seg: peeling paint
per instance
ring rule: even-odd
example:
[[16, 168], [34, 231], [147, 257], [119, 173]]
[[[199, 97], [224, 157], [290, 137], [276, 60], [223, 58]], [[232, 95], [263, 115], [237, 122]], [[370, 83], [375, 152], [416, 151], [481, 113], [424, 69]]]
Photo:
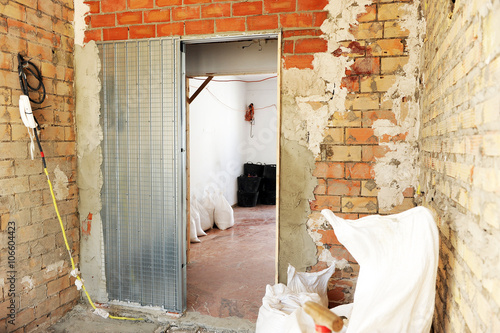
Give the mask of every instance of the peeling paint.
[[406, 41], [406, 45], [409, 57], [408, 63], [403, 66], [402, 73], [396, 77], [396, 81], [384, 96], [385, 100], [392, 100], [392, 111], [394, 112], [397, 125], [392, 124], [389, 120], [378, 120], [373, 123], [372, 127], [376, 136], [380, 138], [385, 136], [394, 137], [400, 134], [406, 136], [405, 141], [389, 142], [382, 142], [378, 145], [387, 147], [391, 150], [383, 157], [377, 159], [374, 169], [376, 183], [379, 188], [378, 197], [379, 209], [384, 210], [389, 210], [402, 203], [404, 198], [403, 191], [410, 186], [417, 187], [419, 170], [417, 161], [418, 157], [418, 148], [417, 143], [420, 125], [420, 107], [418, 97], [418, 78], [420, 74], [419, 68], [426, 27], [425, 20], [421, 14], [420, 1], [416, 0], [413, 4], [405, 5], [403, 9], [405, 13], [401, 19], [401, 28], [409, 30], [409, 35]]
[[55, 169], [54, 172], [55, 176], [54, 185], [54, 189], [55, 195], [57, 200], [63, 200], [67, 198], [69, 194], [68, 183], [68, 178], [64, 172], [60, 169], [58, 164]]
[[371, 4], [372, 0], [344, 0], [342, 1], [332, 1], [323, 8], [328, 11], [328, 17], [321, 26], [322, 36], [327, 42], [327, 51], [322, 53], [314, 53], [313, 69], [292, 69], [283, 71], [283, 80], [284, 94], [293, 96], [294, 101], [288, 104], [291, 108], [283, 111], [291, 114], [289, 123], [284, 123], [283, 132], [287, 139], [297, 141], [311, 150], [316, 157], [320, 152], [320, 145], [324, 138], [324, 131], [333, 112], [345, 112], [345, 101], [348, 93], [347, 89], [341, 86], [341, 80], [345, 75], [345, 71], [355, 62], [347, 56], [336, 56], [332, 53], [341, 46], [339, 41], [354, 40], [353, 36], [349, 31], [351, 25], [357, 24], [357, 16], [365, 12], [365, 6]]

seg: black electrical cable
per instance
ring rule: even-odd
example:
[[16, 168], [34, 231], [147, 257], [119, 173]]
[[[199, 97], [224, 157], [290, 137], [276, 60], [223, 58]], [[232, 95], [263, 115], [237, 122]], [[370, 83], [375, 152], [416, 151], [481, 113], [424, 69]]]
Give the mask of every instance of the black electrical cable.
[[[30, 60], [25, 60], [21, 54], [18, 54], [18, 71], [19, 79], [21, 87], [23, 94], [28, 96], [30, 101], [37, 104], [42, 104], [45, 99], [46, 95], [46, 91], [42, 80], [42, 76], [40, 71]], [[29, 95], [29, 91], [39, 91], [41, 88], [41, 95], [38, 100], [32, 99]], [[36, 86], [32, 86], [27, 78], [27, 74], [31, 74], [35, 78], [38, 83]]]

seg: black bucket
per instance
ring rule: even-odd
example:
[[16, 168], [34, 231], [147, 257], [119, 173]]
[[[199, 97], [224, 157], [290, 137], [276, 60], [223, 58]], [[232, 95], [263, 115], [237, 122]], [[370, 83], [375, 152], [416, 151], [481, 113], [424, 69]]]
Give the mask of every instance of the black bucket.
[[247, 176], [262, 177], [264, 173], [264, 165], [262, 164], [245, 163], [244, 166], [244, 175]]
[[261, 181], [261, 191], [276, 191], [276, 179], [272, 179], [264, 178]]
[[257, 204], [259, 193], [260, 192], [252, 193], [245, 192], [238, 190], [237, 192], [237, 196], [238, 206], [243, 207], [255, 207]]
[[276, 179], [276, 165], [272, 164], [270, 164], [264, 166], [263, 175], [264, 178], [271, 179]]
[[259, 186], [261, 181], [261, 177], [248, 177], [244, 175], [237, 177], [238, 183], [238, 190], [245, 192], [254, 193], [259, 191]]
[[261, 203], [265, 205], [275, 205], [276, 203], [276, 191], [262, 191], [259, 197]]

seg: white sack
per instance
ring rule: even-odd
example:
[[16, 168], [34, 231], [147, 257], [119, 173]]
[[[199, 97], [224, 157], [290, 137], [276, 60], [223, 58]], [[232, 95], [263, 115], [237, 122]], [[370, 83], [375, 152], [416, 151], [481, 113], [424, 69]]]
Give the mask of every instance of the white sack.
[[265, 295], [263, 299], [263, 304], [259, 310], [256, 326], [256, 333], [315, 333], [315, 326], [312, 318], [303, 311], [302, 306], [306, 301], [320, 302], [319, 296], [314, 293], [295, 293], [283, 284], [277, 284], [273, 286], [267, 284]]
[[214, 197], [213, 193], [206, 191], [205, 190], [205, 195], [202, 201], [201, 200], [201, 205], [205, 208], [208, 213], [210, 221], [211, 227], [213, 227], [214, 223], [214, 210], [215, 208]]
[[215, 206], [214, 211], [214, 218], [216, 226], [221, 230], [228, 229], [234, 225], [234, 220], [233, 209], [225, 198], [222, 193], [217, 193], [219, 194], [215, 194], [214, 199]]
[[213, 223], [212, 223], [208, 212], [204, 206], [193, 196], [192, 198], [192, 202], [193, 204], [196, 208], [199, 214], [200, 218], [200, 225], [202, 230], [205, 231], [210, 229], [213, 227]]
[[196, 223], [195, 223], [193, 215], [191, 215], [190, 218], [190, 242], [195, 243], [201, 242], [200, 241], [197, 236], [196, 227]]
[[190, 215], [194, 223], [195, 228], [197, 237], [206, 235], [201, 226], [200, 217], [197, 207], [195, 204], [195, 200], [191, 200], [190, 205]]
[[335, 270], [335, 264], [333, 264], [329, 267], [319, 272], [313, 272], [309, 273], [305, 272], [297, 272], [295, 268], [289, 264], [288, 271], [287, 285], [293, 292], [298, 293], [303, 292], [312, 293], [316, 293], [320, 296], [321, 302], [319, 303], [327, 308], [329, 304], [327, 292], [328, 282]]
[[355, 220], [345, 220], [336, 216], [329, 210], [323, 210], [322, 213], [332, 226], [338, 239], [347, 249], [360, 265], [360, 269], [355, 292], [353, 306], [347, 331], [356, 333], [371, 332], [383, 332], [428, 333], [431, 326], [434, 309], [436, 277], [438, 260], [438, 231], [430, 211], [423, 207], [416, 207], [399, 214], [387, 216], [374, 215]]

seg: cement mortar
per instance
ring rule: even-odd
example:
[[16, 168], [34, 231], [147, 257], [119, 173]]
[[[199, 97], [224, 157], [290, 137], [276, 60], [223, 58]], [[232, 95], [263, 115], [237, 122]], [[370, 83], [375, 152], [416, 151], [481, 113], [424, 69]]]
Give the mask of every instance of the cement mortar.
[[101, 87], [99, 79], [100, 63], [97, 45], [93, 41], [83, 46], [75, 45], [75, 86], [76, 102], [75, 109], [77, 152], [77, 183], [79, 190], [79, 203], [78, 208], [82, 227], [89, 213], [94, 214], [87, 234], [82, 234], [80, 245], [81, 255], [81, 267], [82, 277], [85, 281], [86, 288], [94, 301], [106, 302], [107, 298], [103, 261], [103, 251], [102, 222], [99, 214], [102, 207], [100, 193], [103, 182], [101, 169], [102, 157], [100, 145], [103, 138], [103, 134], [99, 119], [100, 111], [100, 99], [99, 94]]
[[287, 278], [286, 271], [289, 264], [293, 265], [299, 271], [304, 271], [308, 267], [316, 264], [316, 246], [313, 240], [308, 233], [306, 225], [310, 211], [309, 200], [314, 198], [313, 191], [317, 183], [316, 177], [311, 176], [315, 167], [315, 163], [313, 154], [308, 148], [301, 145], [297, 142], [282, 138], [281, 143], [280, 196], [280, 206], [279, 245], [278, 278], [279, 276], [279, 282], [285, 283]]

